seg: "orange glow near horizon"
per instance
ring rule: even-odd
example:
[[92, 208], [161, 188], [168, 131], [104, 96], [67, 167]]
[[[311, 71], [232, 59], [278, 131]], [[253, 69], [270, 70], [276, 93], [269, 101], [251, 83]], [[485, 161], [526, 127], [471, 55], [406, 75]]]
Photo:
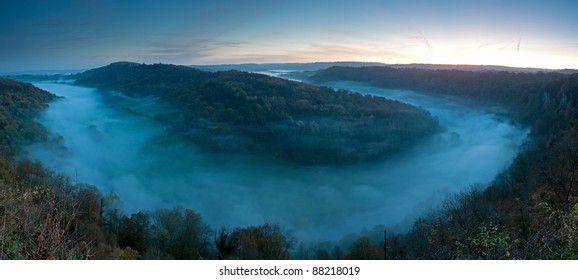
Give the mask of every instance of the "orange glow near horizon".
[[578, 17], [574, 14], [578, 9], [578, 1], [551, 0], [547, 2], [514, 0], [510, 1], [459, 1], [451, 0], [429, 1], [416, 0], [400, 1], [301, 1], [249, 1], [238, 7], [227, 1], [186, 1], [179, 5], [158, 4], [158, 1], [141, 1], [142, 13], [135, 13], [133, 4], [109, 0], [99, 1], [99, 6], [110, 5], [110, 9], [97, 9], [92, 5], [69, 5], [63, 1], [48, 3], [20, 1], [1, 10], [14, 16], [0, 17], [0, 37], [11, 38], [2, 44], [0, 54], [0, 72], [40, 69], [82, 69], [101, 66], [119, 60], [149, 63], [202, 64], [271, 63], [351, 61], [381, 62], [388, 64], [407, 64], [412, 63], [497, 65], [555, 69], [578, 68]]
[[527, 68], [560, 69], [578, 69], [578, 58], [570, 59], [566, 56], [548, 53], [524, 51], [479, 51], [466, 54], [453, 52], [449, 50], [445, 52], [441, 50], [433, 50], [429, 53], [417, 52], [413, 54], [408, 51], [403, 53], [403, 56], [382, 56], [379, 52], [375, 53], [357, 54], [331, 54], [310, 52], [308, 53], [281, 53], [265, 55], [252, 55], [230, 56], [223, 55], [210, 57], [202, 61], [202, 64], [272, 63], [300, 63], [345, 61], [378, 62], [388, 64], [435, 64], [458, 65], [490, 65]]
[[338, 43], [327, 44], [317, 43], [313, 44], [288, 42], [278, 42], [283, 48], [263, 42], [255, 42], [241, 46], [224, 44], [207, 52], [199, 59], [190, 64], [225, 64], [248, 63], [297, 63], [347, 61], [378, 62], [389, 64], [409, 64], [414, 63], [460, 65], [491, 65], [530, 68], [559, 69], [578, 69], [578, 54], [574, 45], [553, 45], [536, 40], [512, 36], [493, 37], [475, 33], [469, 34], [462, 34], [456, 38], [446, 38], [442, 36], [433, 36], [426, 38], [427, 34], [415, 32], [416, 34], [394, 37], [387, 41], [383, 41], [354, 38]]

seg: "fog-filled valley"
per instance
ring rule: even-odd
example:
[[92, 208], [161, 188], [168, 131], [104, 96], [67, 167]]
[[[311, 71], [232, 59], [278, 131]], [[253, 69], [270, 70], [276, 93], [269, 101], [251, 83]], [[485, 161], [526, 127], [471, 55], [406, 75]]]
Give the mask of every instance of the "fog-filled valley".
[[[269, 263], [238, 263], [233, 260], [335, 260], [339, 262], [282, 262], [271, 264], [289, 276], [325, 275], [367, 277], [396, 275], [380, 262], [343, 262], [347, 260], [555, 260], [578, 259], [578, 22], [578, 1], [435, 1], [262, 1], [197, 0], [193, 1], [26, 1], [6, 0], [0, 6], [0, 269], [3, 275], [28, 278], [82, 274], [66, 266], [55, 274], [44, 268], [2, 267], [2, 260], [224, 260], [220, 262], [183, 262], [184, 271], [141, 263], [142, 269], [110, 262], [126, 275], [105, 268], [98, 271], [122, 278], [167, 278], [172, 274], [203, 278], [262, 275]], [[565, 276], [567, 264], [542, 269], [532, 263], [518, 269], [508, 265], [517, 278]], [[464, 278], [476, 269], [467, 266], [445, 269], [436, 262], [432, 265], [446, 278]], [[407, 278], [430, 277], [433, 270], [411, 265], [408, 269], [395, 266]], [[486, 276], [505, 275], [492, 264]]]
[[[114, 263], [125, 275], [104, 268], [98, 271], [119, 278], [168, 278], [172, 274], [203, 278], [238, 276], [270, 263], [230, 262], [234, 260], [321, 260], [317, 262], [281, 262], [270, 265], [287, 268], [291, 276], [321, 275], [369, 277], [398, 274], [407, 278], [431, 277], [433, 269], [384, 265], [373, 262], [344, 262], [348, 260], [555, 260], [578, 259], [578, 76], [578, 1], [301, 1], [111, 1], [29, 1], [3, 0], [0, 11], [0, 264], [1, 274], [23, 278], [82, 276], [65, 264], [53, 274], [46, 267], [29, 269], [10, 264], [4, 269], [2, 260], [225, 260], [221, 262], [184, 262], [182, 270], [145, 264], [139, 270]], [[515, 278], [553, 278], [555, 273], [571, 275], [567, 265], [543, 268], [532, 263], [518, 269], [505, 265]], [[478, 268], [446, 269], [436, 261], [433, 265], [445, 278], [466, 277]], [[483, 270], [491, 277], [507, 275], [494, 267]]]
[[123, 202], [123, 210], [128, 213], [178, 206], [193, 209], [202, 215], [205, 222], [216, 228], [221, 226], [232, 227], [272, 223], [277, 223], [299, 241], [337, 241], [346, 234], [383, 225], [394, 232], [404, 233], [411, 226], [415, 218], [424, 213], [450, 194], [468, 189], [473, 185], [482, 188], [510, 164], [528, 133], [527, 129], [511, 123], [507, 118], [467, 105], [458, 99], [431, 97], [408, 91], [382, 89], [355, 82], [341, 81], [325, 84], [330, 87], [397, 100], [421, 107], [430, 112], [439, 122], [442, 130], [431, 138], [400, 154], [377, 161], [337, 166], [325, 165], [298, 165], [252, 154], [213, 152], [201, 149], [182, 137], [169, 133], [168, 128], [154, 119], [155, 114], [168, 113], [175, 109], [165, 102], [153, 97], [129, 97], [120, 93], [110, 92], [75, 85], [70, 82], [43, 82], [33, 83], [38, 87], [63, 97], [52, 103], [37, 120], [51, 132], [50, 141], [26, 147], [22, 156], [41, 161], [46, 167], [64, 172], [78, 181], [94, 185], [104, 194], [112, 192], [118, 194]]
[[578, 76], [549, 72], [508, 72], [377, 67], [338, 67], [298, 73], [291, 69], [258, 70], [259, 74], [233, 70], [210, 72], [174, 65], [119, 62], [77, 74], [49, 76], [28, 75], [14, 77], [32, 84], [0, 77], [0, 214], [3, 220], [0, 258], [19, 259], [402, 259], [495, 259], [574, 258], [578, 248], [575, 221], [578, 214], [575, 181], [578, 152], [576, 128]]

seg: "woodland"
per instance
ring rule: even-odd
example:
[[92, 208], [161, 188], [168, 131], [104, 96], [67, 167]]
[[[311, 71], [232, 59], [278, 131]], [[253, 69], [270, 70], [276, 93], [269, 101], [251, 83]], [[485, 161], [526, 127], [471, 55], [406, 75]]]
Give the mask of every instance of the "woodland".
[[210, 150], [225, 152], [250, 152], [273, 157], [298, 164], [346, 164], [375, 160], [403, 151], [437, 132], [439, 128], [437, 122], [427, 111], [401, 102], [344, 91], [335, 91], [331, 89], [258, 74], [237, 71], [207, 72], [184, 66], [157, 64], [150, 65], [125, 62], [119, 62], [75, 75], [75, 84], [120, 92], [133, 97], [154, 96], [175, 106], [179, 112], [168, 114], [159, 114], [152, 116], [170, 128], [171, 132], [186, 137], [196, 144]]
[[[436, 208], [418, 218], [407, 233], [389, 234], [385, 242], [360, 235], [347, 249], [336, 245], [331, 248], [307, 249], [276, 223], [233, 228], [211, 228], [194, 209], [159, 209], [128, 214], [122, 210], [122, 198], [113, 193], [101, 194], [96, 188], [17, 156], [21, 146], [47, 139], [49, 132], [33, 120], [56, 96], [27, 84], [0, 77], [0, 259], [289, 259], [293, 258], [336, 259], [578, 259], [578, 149], [578, 75], [549, 72], [528, 73], [499, 71], [400, 69], [385, 67], [333, 67], [318, 72], [310, 78], [316, 82], [347, 80], [363, 82], [383, 88], [408, 89], [425, 94], [462, 97], [472, 102], [471, 107], [482, 108], [504, 107], [510, 120], [532, 128], [530, 136], [508, 168], [502, 172], [488, 186], [479, 186], [447, 198]], [[238, 71], [206, 72], [182, 66], [164, 65], [145, 65], [122, 62], [74, 75], [77, 84], [137, 97], [153, 95], [179, 108], [179, 114], [154, 116], [158, 121], [171, 125], [171, 132], [186, 137], [197, 145], [220, 152], [248, 152], [261, 154], [296, 164], [347, 164], [378, 159], [403, 150], [435, 133], [438, 128], [437, 122], [425, 110], [394, 101]]]

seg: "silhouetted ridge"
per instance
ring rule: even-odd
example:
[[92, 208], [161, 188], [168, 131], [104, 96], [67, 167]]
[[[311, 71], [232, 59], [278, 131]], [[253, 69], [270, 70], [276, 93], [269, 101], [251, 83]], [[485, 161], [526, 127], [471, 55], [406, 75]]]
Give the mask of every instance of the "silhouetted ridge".
[[156, 96], [180, 109], [181, 116], [158, 115], [157, 119], [170, 124], [172, 131], [183, 135], [201, 146], [218, 151], [244, 151], [262, 153], [286, 160], [303, 163], [326, 163], [337, 164], [378, 159], [409, 147], [438, 130], [438, 124], [425, 110], [395, 101], [325, 88], [263, 75], [236, 71], [206, 72], [183, 66], [156, 64], [150, 65], [122, 62], [87, 71], [76, 76], [76, 84], [123, 92], [130, 96]]
[[55, 96], [28, 83], [23, 83], [4, 78], [0, 78], [0, 155], [8, 159], [15, 155], [19, 146], [32, 143], [39, 140], [46, 138], [47, 133], [44, 127], [33, 121], [33, 120], [41, 110], [47, 107], [47, 103], [55, 98]]
[[553, 95], [557, 94], [561, 84], [577, 74], [569, 75], [553, 72], [538, 72], [534, 73], [524, 72], [496, 71], [470, 71], [454, 69], [445, 70], [433, 69], [383, 67], [379, 66], [354, 68], [350, 67], [340, 67], [336, 66], [317, 72], [309, 78], [317, 82], [324, 82], [346, 80], [364, 82], [381, 88], [409, 89], [429, 94], [457, 96], [481, 103], [483, 105], [507, 107], [514, 118], [526, 124], [531, 124], [537, 115], [535, 110], [540, 110], [543, 102]]

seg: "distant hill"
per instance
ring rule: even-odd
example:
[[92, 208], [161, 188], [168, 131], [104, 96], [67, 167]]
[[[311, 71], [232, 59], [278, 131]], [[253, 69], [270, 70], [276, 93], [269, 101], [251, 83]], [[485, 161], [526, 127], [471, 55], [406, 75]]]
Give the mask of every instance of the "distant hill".
[[310, 63], [268, 63], [260, 64], [256, 63], [236, 64], [205, 65], [190, 65], [194, 68], [207, 71], [222, 71], [235, 70], [251, 72], [259, 72], [273, 70], [303, 71], [315, 71], [335, 66], [351, 67], [372, 66], [384, 66], [387, 64], [368, 62], [314, 62]]
[[47, 107], [47, 103], [57, 97], [28, 83], [23, 83], [13, 80], [4, 78], [0, 78], [0, 156], [8, 159], [15, 155], [20, 145], [31, 143], [45, 138], [47, 134], [45, 128], [33, 120], [41, 110]]
[[16, 75], [7, 76], [5, 77], [11, 79], [16, 80], [22, 82], [30, 82], [47, 81], [64, 80], [69, 79], [70, 75], [71, 74], [20, 74]]
[[122, 92], [130, 96], [156, 96], [180, 109], [181, 115], [157, 115], [156, 119], [168, 124], [172, 132], [181, 134], [202, 147], [220, 151], [243, 151], [270, 155], [288, 161], [301, 163], [340, 164], [378, 159], [409, 147], [438, 131], [438, 124], [425, 110], [395, 101], [300, 83], [263, 75], [236, 71], [208, 72], [182, 66], [159, 64], [149, 65], [126, 62], [119, 62], [84, 72], [75, 76], [77, 84]]
[[[398, 64], [382, 65], [387, 66], [394, 68], [405, 69], [409, 68], [410, 69], [442, 70], [452, 70], [475, 71], [495, 71], [502, 72], [500, 71], [509, 72], [527, 72], [531, 73], [540, 72], [552, 72], [557, 70], [540, 68], [520, 67], [514, 67], [494, 65], [478, 65], [456, 64], [414, 64]], [[371, 64], [366, 66], [372, 66]]]
[[325, 82], [339, 80], [349, 80], [363, 82], [383, 88], [409, 89], [428, 94], [457, 96], [462, 97], [486, 106], [498, 106], [509, 109], [511, 115], [517, 120], [527, 124], [533, 123], [539, 115], [535, 112], [542, 110], [546, 100], [555, 98], [561, 102], [570, 98], [569, 93], [560, 92], [560, 86], [569, 80], [574, 81], [577, 76], [553, 72], [534, 72], [486, 71], [474, 71], [454, 69], [432, 69], [382, 67], [333, 67], [308, 74], [308, 79], [317, 82]]
[[556, 72], [568, 74], [578, 73], [577, 69], [550, 69], [522, 67], [513, 67], [494, 65], [471, 65], [449, 64], [423, 64], [419, 63], [407, 64], [390, 64], [375, 62], [361, 62], [348, 61], [344, 62], [324, 62], [302, 63], [272, 63], [258, 64], [254, 63], [240, 64], [203, 65], [190, 65], [194, 68], [207, 71], [217, 71], [236, 70], [252, 72], [259, 72], [271, 70], [304, 71], [316, 71], [336, 66], [343, 67], [360, 67], [383, 66], [401, 69], [415, 69], [438, 70], [453, 70], [476, 71], [494, 71], [517, 72], [526, 72], [530, 73], [543, 72]]

